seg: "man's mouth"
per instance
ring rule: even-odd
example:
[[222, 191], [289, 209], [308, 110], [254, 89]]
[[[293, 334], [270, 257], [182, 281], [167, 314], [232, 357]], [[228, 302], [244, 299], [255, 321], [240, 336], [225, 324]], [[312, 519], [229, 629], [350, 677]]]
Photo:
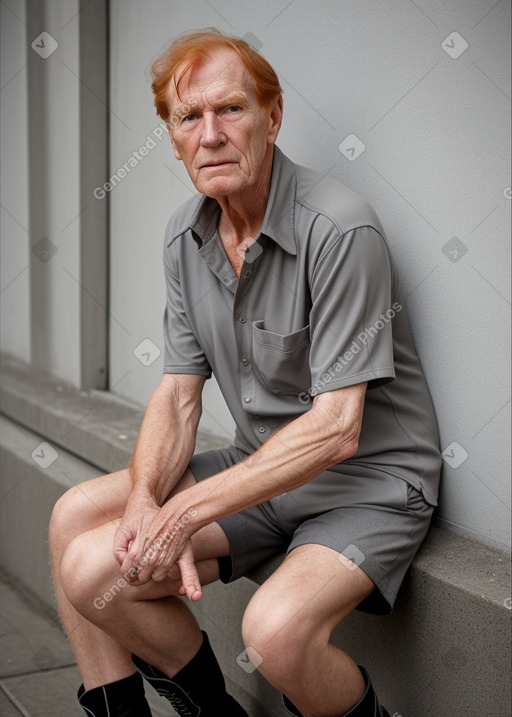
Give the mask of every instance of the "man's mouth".
[[216, 160], [209, 162], [205, 163], [200, 166], [201, 169], [206, 168], [213, 168], [225, 166], [230, 165], [236, 163], [230, 160]]

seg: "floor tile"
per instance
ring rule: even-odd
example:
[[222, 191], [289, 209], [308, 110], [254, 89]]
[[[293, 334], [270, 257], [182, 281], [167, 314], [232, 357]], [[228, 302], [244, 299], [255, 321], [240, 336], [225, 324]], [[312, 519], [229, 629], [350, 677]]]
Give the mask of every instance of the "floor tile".
[[13, 704], [0, 688], [0, 715], [3, 717], [22, 717], [22, 714]]
[[74, 663], [74, 659], [66, 638], [56, 623], [33, 605], [12, 586], [3, 576], [0, 580], [0, 678], [42, 670], [63, 667]]

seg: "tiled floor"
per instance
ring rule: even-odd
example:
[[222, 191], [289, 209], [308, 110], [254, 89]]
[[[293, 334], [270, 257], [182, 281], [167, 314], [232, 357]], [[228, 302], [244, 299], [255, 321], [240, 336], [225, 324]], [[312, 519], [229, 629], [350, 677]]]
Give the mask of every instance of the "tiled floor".
[[[0, 575], [0, 717], [85, 717], [76, 700], [76, 692], [81, 680], [66, 638], [55, 621], [41, 612], [37, 607], [20, 594], [4, 575]], [[170, 717], [173, 713], [168, 703], [148, 688], [147, 693], [154, 717]]]

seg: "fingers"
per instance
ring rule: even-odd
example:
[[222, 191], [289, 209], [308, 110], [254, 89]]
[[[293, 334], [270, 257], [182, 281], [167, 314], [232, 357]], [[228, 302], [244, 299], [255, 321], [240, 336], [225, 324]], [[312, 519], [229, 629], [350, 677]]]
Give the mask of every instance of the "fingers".
[[127, 531], [122, 526], [117, 529], [114, 537], [113, 550], [114, 557], [122, 567], [126, 558], [132, 541]]
[[158, 552], [158, 541], [149, 541], [145, 536], [147, 531], [141, 523], [137, 528], [131, 541], [128, 546], [121, 568], [123, 574], [128, 575], [128, 580], [136, 584], [141, 584], [148, 581], [152, 575], [152, 571], [147, 569], [155, 563]]
[[129, 550], [121, 567], [122, 572], [131, 585], [141, 585], [149, 581], [152, 576], [152, 569], [144, 555], [140, 558], [137, 557], [139, 551], [135, 549], [129, 549]]
[[182, 594], [186, 594], [189, 599], [193, 601], [197, 601], [201, 599], [203, 594], [197, 569], [193, 553], [192, 545], [189, 540], [184, 550], [177, 562], [180, 570], [182, 582], [182, 587], [179, 592]]
[[129, 543], [121, 569], [123, 573], [128, 573], [131, 575], [130, 580], [135, 579], [140, 571], [141, 567], [141, 562], [138, 558], [139, 552], [140, 536], [136, 536], [134, 540]]
[[[119, 537], [115, 544], [116, 557], [121, 564], [121, 572], [132, 585], [140, 585], [152, 580], [159, 583], [168, 577], [173, 566], [184, 556], [188, 581], [191, 586], [186, 592], [194, 595], [199, 585], [198, 577], [191, 546], [187, 547], [189, 537], [180, 521], [172, 521], [161, 509], [153, 515], [144, 514], [142, 521], [135, 521], [132, 529], [126, 524], [123, 535]], [[199, 586], [199, 596], [194, 599], [199, 599], [202, 593]]]
[[[152, 581], [159, 583], [169, 579], [174, 581], [179, 580], [181, 584], [178, 594], [185, 595], [192, 601], [198, 601], [203, 595], [200, 580], [195, 561], [191, 542], [188, 539], [183, 547], [173, 546], [174, 550], [170, 553], [164, 551], [155, 558], [148, 550], [139, 561], [130, 564], [129, 572], [125, 574], [131, 585], [137, 587]], [[177, 558], [172, 557], [177, 553]]]
[[119, 564], [122, 567], [126, 557], [127, 551], [127, 549], [123, 546], [115, 546], [114, 549], [114, 556], [116, 560]]
[[187, 539], [184, 535], [180, 540], [176, 537], [170, 540], [163, 535], [152, 539], [147, 538], [144, 542], [140, 536], [136, 539], [128, 551], [122, 566], [123, 573], [128, 575], [129, 581], [135, 585], [145, 584], [150, 580], [157, 582], [165, 580], [186, 545]]
[[139, 579], [145, 580], [151, 578], [158, 582], [164, 580], [173, 566], [177, 563], [187, 545], [188, 539], [186, 535], [182, 534], [169, 535], [167, 531], [162, 535], [148, 543], [148, 547], [145, 550], [141, 561], [144, 565], [139, 574]]

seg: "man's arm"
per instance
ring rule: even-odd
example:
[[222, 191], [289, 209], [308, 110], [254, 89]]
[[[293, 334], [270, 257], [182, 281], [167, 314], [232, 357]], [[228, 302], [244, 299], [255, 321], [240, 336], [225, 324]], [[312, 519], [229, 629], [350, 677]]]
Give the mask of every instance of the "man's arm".
[[[269, 439], [249, 458], [180, 493], [163, 506], [148, 530], [148, 544], [162, 546], [147, 560], [139, 574], [139, 581], [144, 582], [149, 579], [162, 580], [176, 561], [188, 539], [202, 527], [220, 518], [240, 511], [298, 487], [337, 463], [349, 458], [357, 452], [362, 419], [366, 387], [364, 383], [327, 392], [316, 397], [310, 410], [290, 423]], [[180, 531], [170, 539], [164, 539], [170, 525], [181, 525]], [[186, 514], [195, 516], [185, 522], [181, 520]], [[141, 552], [135, 560], [143, 558]]]
[[164, 374], [161, 382], [150, 398], [137, 440], [130, 465], [130, 470], [135, 494], [149, 494], [160, 507], [186, 469], [194, 449], [198, 424], [201, 414], [201, 396], [206, 376], [178, 374]]
[[138, 549], [146, 538], [146, 528], [150, 521], [163, 503], [166, 497], [182, 476], [193, 453], [201, 410], [201, 396], [206, 376], [177, 374], [164, 374], [162, 381], [149, 400], [130, 464], [130, 471], [133, 487], [125, 512], [114, 541], [114, 554], [121, 565], [131, 547]]

